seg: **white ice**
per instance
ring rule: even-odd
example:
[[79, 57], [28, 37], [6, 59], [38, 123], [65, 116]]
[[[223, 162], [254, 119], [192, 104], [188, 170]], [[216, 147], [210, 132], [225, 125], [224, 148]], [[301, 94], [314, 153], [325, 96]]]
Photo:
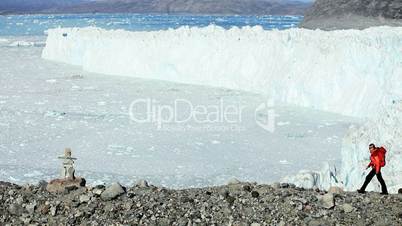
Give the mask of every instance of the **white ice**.
[[[387, 149], [386, 162], [386, 166], [381, 170], [391, 193], [396, 193], [402, 186], [402, 100], [394, 101], [390, 106], [379, 106], [380, 110], [379, 114], [373, 119], [365, 123], [362, 127], [351, 130], [343, 140], [342, 151], [342, 172], [341, 179], [344, 183], [345, 188], [349, 190], [356, 190], [361, 186], [361, 182], [364, 181], [364, 177], [368, 174], [368, 170], [364, 172], [363, 169], [367, 166], [370, 161], [369, 159], [367, 143], [374, 143], [378, 146], [382, 146]], [[373, 183], [369, 185], [368, 190], [382, 191], [379, 184], [374, 178]]]
[[[267, 100], [265, 96], [231, 89], [179, 84], [175, 83], [98, 74], [85, 72], [81, 68], [48, 61], [41, 59], [42, 47], [11, 47], [7, 44], [1, 47], [0, 72], [0, 179], [19, 183], [36, 182], [41, 179], [49, 179], [57, 176], [61, 163], [56, 157], [62, 154], [65, 147], [71, 147], [74, 155], [78, 158], [76, 165], [78, 175], [85, 176], [90, 184], [118, 181], [129, 185], [140, 179], [148, 179], [151, 183], [173, 187], [190, 187], [223, 184], [233, 177], [243, 180], [267, 183], [278, 181], [288, 174], [293, 174], [302, 169], [319, 170], [323, 162], [329, 161], [333, 164], [340, 165], [341, 137], [356, 120], [352, 118], [302, 107], [278, 104], [274, 107], [277, 125], [274, 133], [264, 130], [255, 122], [266, 118], [266, 111], [255, 112], [256, 107]], [[195, 105], [216, 105], [221, 100], [228, 104], [241, 104], [245, 108], [241, 123], [237, 124], [237, 130], [221, 131], [232, 126], [224, 122], [210, 125], [200, 125], [192, 121], [184, 127], [174, 124], [168, 124], [164, 130], [158, 130], [155, 124], [142, 124], [130, 123], [128, 112], [131, 102], [140, 98], [153, 98], [164, 104], [170, 104], [177, 98], [188, 99]], [[340, 138], [329, 142], [326, 138], [336, 135]]]
[[[70, 28], [48, 30], [47, 45], [42, 54], [43, 58], [80, 66], [88, 71], [114, 75], [120, 75], [229, 88], [263, 94], [282, 103], [313, 108], [340, 114], [359, 117], [364, 120], [371, 119], [371, 124], [361, 127], [351, 128], [342, 148], [342, 168], [318, 160], [314, 164], [324, 164], [323, 170], [318, 171], [302, 170], [299, 174], [285, 177], [282, 181], [289, 181], [301, 186], [327, 188], [332, 185], [343, 186], [348, 190], [356, 189], [362, 182], [365, 174], [363, 165], [367, 162], [369, 154], [367, 150], [368, 144], [374, 142], [388, 147], [390, 163], [383, 171], [393, 193], [400, 186], [401, 164], [400, 132], [401, 124], [400, 120], [388, 120], [390, 110], [395, 108], [394, 103], [402, 100], [402, 27], [375, 27], [364, 30], [342, 30], [329, 32], [317, 30], [292, 29], [281, 31], [267, 31], [259, 27], [233, 28], [229, 30], [214, 26], [203, 28], [193, 28], [183, 27], [175, 30], [148, 32], [130, 32], [119, 30], [111, 31], [95, 28]], [[344, 135], [333, 134], [322, 138], [327, 143], [339, 144], [339, 138]], [[277, 125], [286, 129], [297, 127], [298, 123], [281, 120]], [[292, 133], [286, 136], [290, 139], [303, 139], [314, 131], [303, 134]], [[335, 125], [327, 122], [322, 124], [315, 124], [316, 129]], [[282, 159], [278, 162], [284, 166], [289, 161]], [[307, 145], [315, 150], [317, 143]], [[300, 147], [295, 147], [293, 152], [298, 154]], [[399, 118], [398, 112], [394, 118]], [[277, 153], [281, 154], [280, 147]], [[308, 155], [304, 158], [313, 158]]]
[[[201, 186], [225, 183], [230, 178], [268, 183], [282, 179], [306, 187], [327, 188], [332, 185], [338, 185], [353, 191], [363, 182], [368, 156], [367, 145], [372, 141], [389, 149], [384, 175], [392, 193], [400, 186], [401, 164], [401, 119], [399, 103], [402, 98], [402, 28], [378, 27], [360, 31], [352, 30], [326, 32], [317, 30], [290, 29], [283, 31], [266, 31], [258, 27], [233, 28], [229, 30], [214, 26], [204, 28], [183, 27], [175, 30], [147, 32], [108, 31], [96, 28], [69, 28], [49, 30], [45, 48], [42, 53], [43, 58], [76, 66], [53, 63], [40, 59], [41, 48], [30, 46], [23, 48], [5, 47], [0, 67], [4, 70], [0, 95], [1, 119], [0, 124], [7, 132], [1, 134], [2, 142], [0, 148], [5, 158], [1, 160], [0, 178], [21, 182], [35, 180], [39, 177], [51, 177], [59, 164], [55, 158], [65, 146], [71, 146], [79, 158], [78, 165], [79, 171], [93, 183], [117, 180], [128, 184], [141, 177], [155, 183], [175, 187]], [[128, 111], [131, 101], [140, 98], [155, 98], [162, 104], [171, 104], [176, 98], [184, 98], [197, 105], [213, 105], [223, 101], [228, 104], [241, 104], [246, 107], [237, 131], [222, 131], [218, 129], [231, 127], [226, 123], [212, 125], [212, 131], [193, 122], [183, 127], [170, 124], [158, 131], [154, 124], [136, 124], [129, 121]], [[275, 100], [276, 130], [272, 134], [258, 124], [267, 119], [266, 112], [255, 112], [268, 98]], [[361, 127], [358, 122], [363, 120], [369, 122]], [[378, 186], [374, 184], [368, 189], [375, 190]], [[14, 67], [17, 61], [22, 67]], [[165, 80], [142, 80], [137, 78]]]
[[150, 79], [158, 79], [176, 82], [229, 88], [265, 94], [280, 102], [353, 116], [373, 116], [382, 102], [390, 103], [394, 98], [402, 96], [402, 28], [376, 27], [361, 31], [355, 30], [328, 31], [296, 29], [266, 31], [259, 26], [253, 27], [233, 28], [228, 30], [212, 25], [204, 28], [190, 27], [183, 27], [166, 31], [140, 32], [130, 32], [122, 30], [105, 30], [93, 27], [85, 28], [68, 28], [52, 29], [48, 31], [48, 38], [42, 56], [46, 59], [80, 66], [87, 71], [113, 75], [120, 75]]

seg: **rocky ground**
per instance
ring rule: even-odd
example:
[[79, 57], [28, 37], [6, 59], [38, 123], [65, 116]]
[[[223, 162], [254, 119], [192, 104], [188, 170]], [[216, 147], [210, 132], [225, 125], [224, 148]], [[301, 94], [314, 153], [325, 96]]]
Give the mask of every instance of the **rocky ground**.
[[317, 28], [325, 30], [348, 29], [364, 29], [373, 26], [402, 26], [402, 0], [316, 0], [311, 8], [305, 14], [304, 19], [300, 25], [302, 27], [310, 29], [315, 29]]
[[252, 183], [242, 183], [234, 181], [225, 186], [178, 190], [173, 190], [160, 187], [150, 186], [143, 180], [135, 186], [127, 188], [122, 187], [118, 184], [106, 186], [84, 187], [72, 190], [68, 189], [60, 194], [49, 193], [46, 189], [46, 182], [42, 182], [37, 185], [27, 185], [21, 186], [0, 181], [0, 225], [151, 225], [308, 225], [402, 225], [402, 194], [389, 195], [385, 196], [377, 193], [358, 194], [354, 192], [343, 192], [337, 188], [331, 188], [330, 192], [297, 188], [290, 184], [283, 184], [263, 185]]

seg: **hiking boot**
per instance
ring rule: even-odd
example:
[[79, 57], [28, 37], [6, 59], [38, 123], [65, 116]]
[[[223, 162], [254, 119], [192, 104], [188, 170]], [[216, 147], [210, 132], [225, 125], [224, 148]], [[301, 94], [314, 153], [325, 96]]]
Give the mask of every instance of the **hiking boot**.
[[379, 194], [384, 195], [388, 195], [388, 192], [382, 192]]
[[365, 194], [366, 192], [364, 190], [358, 189], [357, 192], [361, 194]]

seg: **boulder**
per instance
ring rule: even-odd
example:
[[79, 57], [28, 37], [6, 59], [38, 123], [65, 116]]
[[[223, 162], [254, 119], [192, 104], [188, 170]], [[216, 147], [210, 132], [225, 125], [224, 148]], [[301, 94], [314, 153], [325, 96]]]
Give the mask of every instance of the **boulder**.
[[99, 196], [100, 196], [105, 189], [105, 186], [103, 185], [97, 185], [91, 189], [92, 194], [98, 197]]
[[140, 180], [136, 183], [136, 187], [144, 188], [148, 188], [149, 186], [148, 182], [145, 180]]
[[35, 200], [33, 202], [26, 205], [25, 207], [26, 209], [29, 214], [33, 214], [35, 210], [37, 204]]
[[328, 193], [323, 195], [317, 196], [319, 206], [323, 207], [327, 209], [333, 208], [335, 205], [334, 195], [332, 193]]
[[280, 183], [276, 182], [276, 183], [271, 184], [271, 187], [275, 189], [277, 189], [281, 188], [281, 187]]
[[353, 211], [354, 209], [352, 205], [346, 203], [342, 205], [342, 208], [345, 213], [349, 213]]
[[84, 178], [77, 177], [74, 179], [56, 179], [51, 181], [47, 184], [46, 189], [48, 192], [55, 193], [62, 193], [66, 192], [80, 188], [85, 187], [86, 181]]
[[7, 209], [10, 214], [15, 215], [20, 215], [22, 214], [24, 210], [23, 210], [22, 206], [15, 203], [11, 203], [13, 204], [9, 205], [8, 209]]
[[311, 220], [308, 224], [308, 226], [326, 226], [331, 224], [325, 220], [317, 219], [313, 219], [315, 220]]
[[239, 179], [233, 178], [229, 180], [227, 184], [230, 185], [237, 185], [241, 183], [241, 181], [237, 180]]
[[243, 185], [243, 190], [247, 192], [251, 192], [251, 186], [247, 184], [245, 185]]
[[258, 194], [260, 193], [256, 191], [252, 191], [251, 194], [252, 197], [254, 198], [258, 198], [260, 194]]
[[47, 189], [46, 188], [48, 184], [48, 182], [44, 180], [40, 180], [38, 184], [39, 189], [43, 191]]
[[92, 194], [94, 194], [96, 196], [100, 196], [104, 190], [102, 189], [100, 189], [96, 188], [92, 190]]
[[328, 190], [328, 193], [336, 194], [340, 194], [343, 193], [343, 189], [340, 187], [335, 186], [331, 186]]
[[102, 192], [101, 197], [102, 199], [106, 201], [114, 199], [121, 195], [125, 193], [125, 188], [123, 187], [118, 183], [114, 183], [108, 187]]
[[91, 197], [88, 195], [83, 194], [83, 196], [82, 194], [79, 198], [80, 203], [88, 203], [90, 201]]

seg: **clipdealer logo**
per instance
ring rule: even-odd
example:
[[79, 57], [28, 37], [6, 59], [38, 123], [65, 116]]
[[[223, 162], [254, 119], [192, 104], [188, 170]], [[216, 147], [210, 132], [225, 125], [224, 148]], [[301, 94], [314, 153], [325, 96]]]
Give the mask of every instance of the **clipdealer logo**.
[[[241, 126], [243, 119], [244, 111], [246, 107], [242, 105], [225, 103], [221, 98], [217, 104], [197, 105], [186, 99], [176, 99], [169, 104], [163, 103], [155, 99], [149, 98], [142, 98], [133, 101], [130, 105], [129, 110], [129, 117], [132, 122], [143, 124], [146, 123], [156, 125], [157, 130], [164, 130], [169, 126], [182, 126], [174, 129], [184, 131], [188, 128], [195, 130], [211, 130], [211, 125], [220, 125], [212, 128], [222, 131], [233, 130], [240, 131], [245, 129]], [[265, 130], [272, 133], [275, 131], [275, 117], [274, 102], [270, 100], [257, 106], [254, 112], [254, 117], [256, 125]]]
[[164, 125], [173, 123], [182, 124], [193, 122], [199, 124], [211, 124], [215, 123], [236, 124], [241, 124], [244, 106], [232, 104], [227, 104], [221, 99], [219, 103], [211, 105], [195, 105], [190, 101], [186, 99], [175, 99], [172, 104], [163, 104], [155, 99], [147, 98], [145, 99], [138, 99], [132, 102], [129, 109], [130, 120], [137, 123], [151, 123], [156, 124], [157, 128], [161, 130]]
[[267, 131], [273, 133], [275, 132], [276, 124], [276, 119], [277, 115], [274, 108], [275, 107], [275, 103], [273, 99], [269, 99], [264, 103], [260, 103], [255, 110], [255, 121], [258, 126]]

